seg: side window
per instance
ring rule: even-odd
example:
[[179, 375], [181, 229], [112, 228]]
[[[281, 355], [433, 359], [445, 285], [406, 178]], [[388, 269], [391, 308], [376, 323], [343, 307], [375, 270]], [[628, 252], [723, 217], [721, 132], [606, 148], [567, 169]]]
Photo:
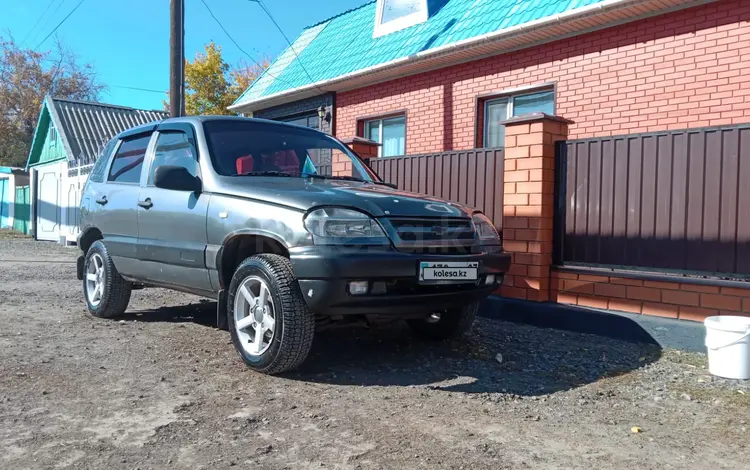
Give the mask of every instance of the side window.
[[150, 170], [147, 185], [153, 185], [156, 168], [166, 165], [175, 166], [180, 166], [186, 168], [192, 176], [197, 176], [197, 163], [195, 147], [185, 133], [178, 131], [163, 132], [158, 135], [154, 158]]
[[115, 146], [119, 139], [113, 139], [108, 142], [100, 153], [91, 171], [89, 178], [92, 182], [103, 183], [108, 161]]
[[133, 138], [123, 141], [114, 157], [108, 179], [109, 182], [125, 183], [139, 183], [140, 177], [146, 152], [151, 135], [147, 135]]

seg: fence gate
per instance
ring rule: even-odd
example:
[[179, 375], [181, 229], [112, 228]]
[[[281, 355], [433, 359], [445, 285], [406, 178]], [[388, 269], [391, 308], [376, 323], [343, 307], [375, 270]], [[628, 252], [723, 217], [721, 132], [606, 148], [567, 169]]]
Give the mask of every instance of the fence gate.
[[555, 243], [555, 260], [557, 264], [620, 267], [742, 279], [750, 279], [750, 125], [744, 125], [599, 138], [559, 143], [557, 149], [557, 203]]

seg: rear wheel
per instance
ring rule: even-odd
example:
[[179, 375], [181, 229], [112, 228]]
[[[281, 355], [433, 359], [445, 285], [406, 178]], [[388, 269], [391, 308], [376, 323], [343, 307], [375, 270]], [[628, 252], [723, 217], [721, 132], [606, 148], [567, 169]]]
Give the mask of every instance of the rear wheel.
[[463, 307], [454, 309], [450, 309], [440, 312], [436, 312], [426, 319], [419, 319], [407, 320], [408, 325], [414, 335], [420, 338], [432, 340], [444, 340], [461, 338], [470, 332], [476, 317], [480, 303], [473, 303]]
[[100, 240], [93, 243], [87, 252], [84, 264], [83, 281], [84, 296], [90, 313], [96, 317], [107, 318], [115, 317], [123, 314], [129, 303], [132, 287], [130, 283], [124, 280], [117, 270], [103, 242]]
[[315, 325], [313, 313], [309, 309], [303, 298], [289, 260], [279, 255], [263, 254], [246, 259], [236, 269], [229, 288], [227, 303], [227, 318], [233, 343], [245, 363], [252, 369], [269, 374], [276, 374], [296, 368], [305, 360], [312, 345]]

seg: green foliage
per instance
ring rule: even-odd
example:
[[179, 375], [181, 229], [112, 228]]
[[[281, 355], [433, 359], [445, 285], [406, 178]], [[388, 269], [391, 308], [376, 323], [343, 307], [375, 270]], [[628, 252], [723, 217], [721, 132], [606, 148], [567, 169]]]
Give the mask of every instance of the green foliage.
[[[212, 42], [204, 45], [204, 52], [198, 52], [192, 62], [188, 60], [185, 65], [185, 111], [187, 115], [223, 115], [234, 114], [227, 109], [271, 63], [267, 58], [262, 58], [258, 64], [248, 64], [242, 61], [232, 68], [223, 58], [221, 47]], [[165, 101], [165, 110], [169, 104]]]

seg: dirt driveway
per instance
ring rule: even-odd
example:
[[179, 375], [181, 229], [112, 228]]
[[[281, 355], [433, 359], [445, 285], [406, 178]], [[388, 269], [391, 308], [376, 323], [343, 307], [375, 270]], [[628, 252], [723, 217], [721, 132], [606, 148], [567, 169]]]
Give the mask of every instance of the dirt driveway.
[[750, 457], [750, 384], [712, 378], [705, 370], [705, 357], [601, 338], [480, 319], [470, 340], [464, 344], [429, 344], [414, 342], [403, 328], [373, 330], [332, 330], [318, 335], [311, 357], [301, 371], [280, 377], [268, 377], [247, 371], [232, 348], [228, 334], [213, 328], [215, 303], [158, 289], [134, 292], [130, 313], [123, 321], [98, 320], [87, 315], [75, 271], [75, 249], [17, 239], [0, 240], [0, 468], [116, 468], [131, 469], [252, 467], [265, 469], [344, 468], [628, 468], [746, 468]]

